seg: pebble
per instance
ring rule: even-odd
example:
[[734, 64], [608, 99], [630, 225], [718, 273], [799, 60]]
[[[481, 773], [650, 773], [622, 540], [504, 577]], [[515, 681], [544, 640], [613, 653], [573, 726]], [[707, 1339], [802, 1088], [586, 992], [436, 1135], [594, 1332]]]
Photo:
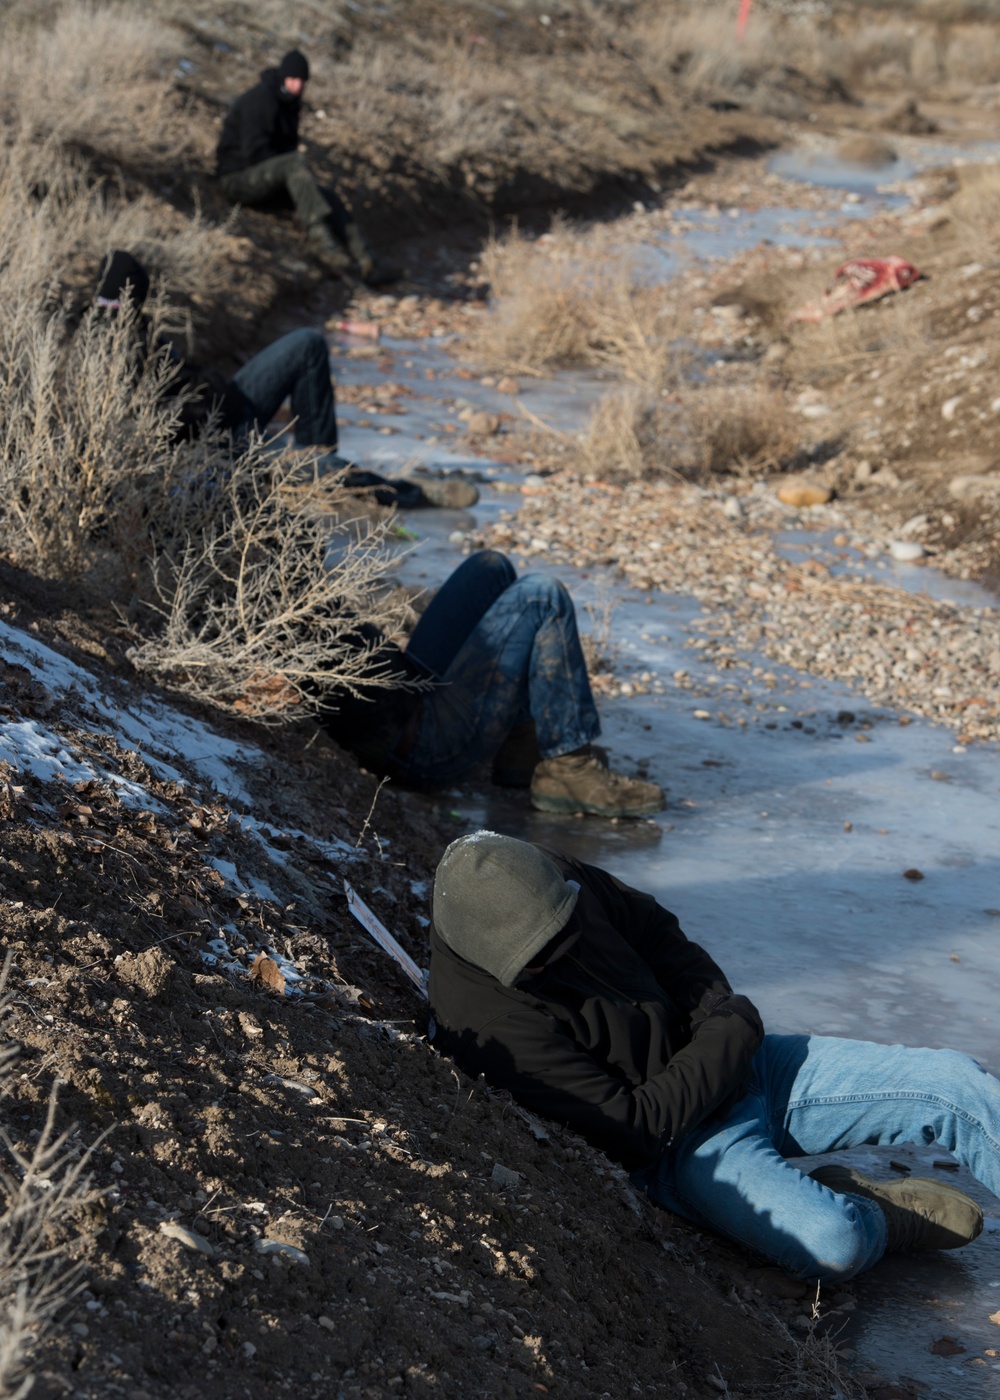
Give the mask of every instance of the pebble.
[[310, 1262], [309, 1257], [304, 1251], [290, 1244], [265, 1238], [260, 1238], [255, 1243], [254, 1248], [257, 1253], [266, 1256], [277, 1256], [284, 1257], [295, 1263], [308, 1266]]
[[213, 1257], [216, 1252], [211, 1243], [197, 1232], [178, 1222], [172, 1221], [165, 1221], [160, 1223], [159, 1230], [162, 1234], [180, 1243], [183, 1247], [192, 1251], [199, 1252], [209, 1257]]
[[472, 412], [466, 421], [469, 433], [476, 436], [494, 436], [500, 432], [501, 421], [498, 415], [482, 411]]
[[502, 1189], [516, 1188], [521, 1182], [522, 1178], [521, 1173], [508, 1168], [497, 1161], [493, 1167], [491, 1174], [491, 1181]]
[[942, 404], [941, 411], [942, 418], [946, 421], [953, 421], [961, 401], [962, 396], [958, 395], [948, 399]]
[[803, 478], [790, 478], [779, 486], [777, 493], [779, 501], [797, 507], [808, 507], [827, 503], [832, 500], [834, 493], [830, 487], [822, 483]]
[[989, 496], [1000, 494], [1000, 474], [967, 474], [954, 477], [949, 483], [949, 493], [959, 499]]
[[735, 520], [742, 518], [745, 513], [742, 503], [737, 497], [728, 497], [723, 507], [724, 513], [727, 518]]
[[922, 545], [915, 541], [903, 540], [894, 540], [889, 543], [889, 554], [896, 562], [912, 562], [925, 556], [926, 551]]
[[516, 395], [520, 393], [520, 385], [518, 381], [510, 376], [503, 376], [496, 385], [497, 391], [506, 395]]

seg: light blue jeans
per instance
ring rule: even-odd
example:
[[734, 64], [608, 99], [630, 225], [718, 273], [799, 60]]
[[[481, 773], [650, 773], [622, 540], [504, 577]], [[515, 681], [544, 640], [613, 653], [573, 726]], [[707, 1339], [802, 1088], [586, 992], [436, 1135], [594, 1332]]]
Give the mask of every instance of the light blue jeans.
[[707, 1125], [664, 1154], [656, 1166], [633, 1174], [632, 1180], [657, 1203], [721, 1235], [741, 1243], [801, 1277], [832, 1281], [848, 1279], [874, 1265], [886, 1251], [886, 1223], [879, 1206], [859, 1196], [837, 1194], [802, 1173], [789, 1159], [867, 1145], [938, 1144], [952, 1152], [995, 1196], [1000, 1196], [1000, 1082], [965, 1055], [955, 1051], [906, 1048], [835, 1038], [768, 1034], [754, 1059], [751, 1091], [721, 1122]]

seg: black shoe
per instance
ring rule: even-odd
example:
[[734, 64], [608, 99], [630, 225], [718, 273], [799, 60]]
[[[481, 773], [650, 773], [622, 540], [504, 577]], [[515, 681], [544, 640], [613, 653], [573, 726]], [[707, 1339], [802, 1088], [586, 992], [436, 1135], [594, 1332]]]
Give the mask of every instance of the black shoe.
[[883, 1210], [887, 1225], [887, 1253], [905, 1253], [958, 1248], [976, 1239], [983, 1229], [983, 1213], [977, 1203], [955, 1187], [931, 1179], [905, 1178], [884, 1182], [868, 1178], [854, 1168], [837, 1164], [828, 1164], [813, 1171], [810, 1176], [836, 1193], [856, 1195], [875, 1202]]

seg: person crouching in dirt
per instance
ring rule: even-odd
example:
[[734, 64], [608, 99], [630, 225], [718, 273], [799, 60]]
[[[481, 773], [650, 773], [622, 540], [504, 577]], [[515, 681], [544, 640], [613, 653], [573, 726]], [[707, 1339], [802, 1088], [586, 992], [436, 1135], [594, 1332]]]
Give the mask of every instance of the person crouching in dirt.
[[307, 58], [296, 49], [285, 54], [278, 67], [263, 70], [258, 83], [235, 100], [226, 114], [218, 144], [216, 172], [223, 195], [234, 203], [256, 205], [283, 194], [289, 198], [318, 256], [339, 276], [350, 279], [353, 275], [372, 287], [398, 279], [399, 269], [376, 262], [360, 229], [334, 190], [319, 187], [304, 154], [298, 150], [298, 134], [303, 92], [310, 73]]
[[[177, 438], [197, 439], [210, 423], [239, 439], [254, 430], [264, 432], [286, 398], [290, 399], [295, 443], [298, 448], [321, 447], [326, 454], [320, 464], [327, 470], [344, 471], [344, 485], [374, 497], [379, 504], [407, 509], [434, 506], [464, 508], [478, 500], [478, 488], [461, 478], [388, 479], [361, 469], [336, 456], [338, 437], [334, 389], [329, 366], [329, 349], [322, 333], [305, 327], [285, 335], [257, 354], [228, 381], [215, 369], [196, 366], [182, 359], [168, 341], [161, 341], [156, 348], [169, 359], [174, 372], [166, 391], [180, 400]], [[141, 313], [149, 288], [149, 275], [134, 256], [123, 250], [113, 251], [101, 264], [95, 306], [105, 314], [117, 314], [124, 305], [137, 320], [137, 328], [147, 337], [149, 332]]]
[[620, 775], [606, 768], [590, 747], [601, 731], [578, 634], [574, 604], [563, 584], [541, 573], [517, 577], [512, 563], [500, 552], [480, 551], [467, 558], [440, 587], [418, 622], [404, 651], [385, 641], [374, 664], [403, 681], [424, 682], [424, 688], [372, 688], [362, 695], [337, 695], [321, 718], [329, 733], [373, 771], [390, 776], [403, 785], [425, 790], [446, 787], [464, 778], [481, 764], [492, 760], [494, 783], [530, 789], [531, 804], [540, 810], [614, 817], [639, 817], [659, 811], [665, 805], [662, 790], [653, 783]]
[[632, 1171], [632, 1183], [657, 1203], [703, 1227], [751, 1249], [802, 1278], [843, 1281], [873, 1266], [884, 1254], [956, 1248], [977, 1238], [984, 1216], [974, 1200], [944, 1182], [914, 1178], [874, 1181], [847, 1165], [828, 1164], [805, 1175], [793, 1159], [863, 1146], [935, 1142], [952, 1152], [995, 1196], [1000, 1196], [1000, 1083], [965, 1054], [807, 1035], [766, 1034], [754, 1004], [734, 991], [708, 952], [686, 939], [674, 914], [597, 867], [513, 838], [482, 831], [449, 844], [434, 877], [429, 993], [433, 1044], [470, 1073], [508, 1090], [525, 1108], [568, 1125]]

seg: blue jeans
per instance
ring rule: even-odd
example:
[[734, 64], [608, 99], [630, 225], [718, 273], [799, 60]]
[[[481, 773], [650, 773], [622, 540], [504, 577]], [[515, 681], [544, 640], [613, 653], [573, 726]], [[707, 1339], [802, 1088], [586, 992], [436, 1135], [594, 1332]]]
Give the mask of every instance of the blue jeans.
[[657, 1166], [633, 1174], [633, 1179], [654, 1201], [706, 1228], [749, 1247], [801, 1277], [843, 1281], [873, 1266], [886, 1251], [886, 1223], [880, 1207], [863, 1197], [835, 1193], [802, 1173], [787, 1159], [868, 1145], [939, 1144], [950, 1151], [995, 1195], [1000, 1196], [1000, 1082], [965, 1055], [955, 1051], [905, 1048], [836, 1038], [768, 1034], [754, 1059], [752, 1090], [720, 1123], [707, 1124], [662, 1156]]
[[467, 558], [438, 591], [413, 632], [406, 653], [441, 683], [423, 697], [416, 734], [408, 755], [393, 755], [393, 763], [414, 786], [440, 787], [460, 779], [497, 752], [513, 727], [533, 718], [542, 757], [553, 757], [574, 751], [597, 738], [600, 728], [579, 640], [573, 603], [562, 583], [536, 573], [518, 579], [510, 560], [496, 551], [481, 551]]
[[287, 397], [291, 397], [291, 409], [295, 419], [294, 435], [297, 447], [324, 446], [335, 450], [338, 438], [334, 395], [327, 342], [319, 331], [306, 328], [294, 331], [274, 342], [254, 357], [235, 374], [232, 382], [248, 402], [242, 426], [264, 430]]

